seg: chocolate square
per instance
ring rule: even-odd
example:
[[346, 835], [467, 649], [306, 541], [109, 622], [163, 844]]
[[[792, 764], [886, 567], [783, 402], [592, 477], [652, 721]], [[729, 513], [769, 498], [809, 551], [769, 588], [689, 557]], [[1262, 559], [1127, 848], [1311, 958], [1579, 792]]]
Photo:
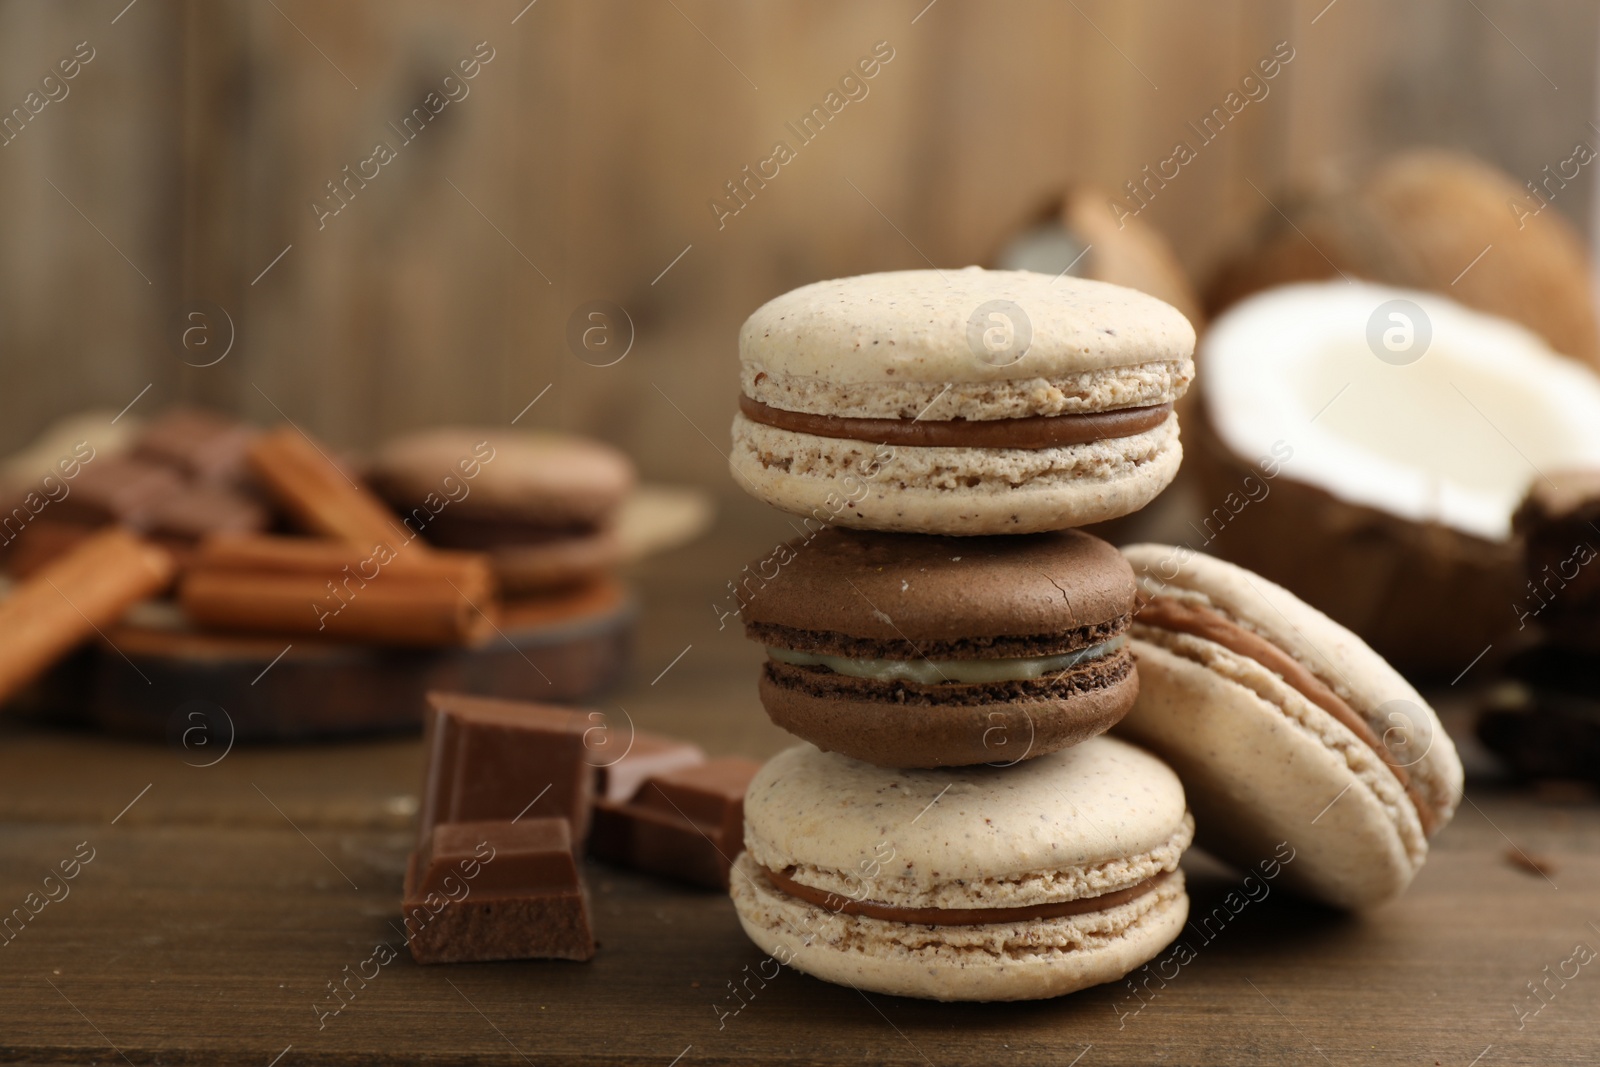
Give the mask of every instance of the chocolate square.
[[430, 708], [425, 729], [428, 762], [421, 804], [419, 833], [422, 839], [439, 823], [560, 817], [572, 822], [572, 839], [581, 842], [588, 834], [596, 771], [583, 741], [596, 722], [582, 712], [545, 705], [434, 692], [427, 695]]
[[597, 801], [591, 847], [594, 855], [648, 872], [673, 877], [712, 888], [726, 888], [733, 859], [743, 848], [743, 802], [749, 783], [762, 764], [738, 757], [723, 757], [651, 777], [630, 802]]
[[591, 734], [589, 742], [589, 758], [597, 767], [597, 796], [617, 803], [631, 800], [648, 778], [706, 762], [706, 755], [700, 747], [689, 742], [661, 735], [638, 731], [629, 732], [609, 727], [604, 731]]
[[570, 825], [564, 818], [443, 823], [435, 826], [409, 861], [405, 884], [403, 914], [408, 945], [418, 964], [540, 958], [589, 960], [595, 951], [587, 897], [573, 852]]
[[1512, 606], [1522, 626], [1534, 621], [1544, 624], [1551, 636], [1566, 643], [1600, 647], [1600, 531], [1600, 470], [1558, 470], [1536, 480], [1513, 518], [1513, 529], [1525, 538], [1525, 586], [1519, 591], [1520, 601]]
[[145, 428], [133, 445], [134, 455], [173, 466], [190, 478], [214, 484], [238, 483], [244, 480], [247, 473], [247, 454], [249, 446], [258, 431], [244, 424], [209, 411], [189, 408], [175, 408], [164, 412]]
[[185, 480], [170, 467], [122, 455], [103, 455], [83, 465], [71, 483], [68, 494], [52, 505], [52, 520], [91, 523], [120, 522], [141, 529], [146, 527], [154, 510], [163, 502], [184, 492]]

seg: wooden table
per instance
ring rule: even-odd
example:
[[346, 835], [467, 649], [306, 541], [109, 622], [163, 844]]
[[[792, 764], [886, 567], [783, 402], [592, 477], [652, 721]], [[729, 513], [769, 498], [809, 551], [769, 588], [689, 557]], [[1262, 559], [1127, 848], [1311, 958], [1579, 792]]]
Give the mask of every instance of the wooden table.
[[[649, 1063], [1150, 1064], [1531, 1064], [1600, 1062], [1600, 960], [1578, 963], [1600, 948], [1600, 809], [1543, 805], [1510, 790], [1475, 786], [1409, 894], [1370, 915], [1344, 916], [1299, 903], [1278, 891], [1245, 908], [1211, 939], [1185, 934], [1196, 956], [1164, 984], [1105, 986], [1051, 1002], [1016, 1005], [943, 1005], [858, 993], [791, 972], [743, 984], [764, 957], [745, 940], [726, 898], [591, 863], [599, 954], [592, 963], [532, 962], [418, 968], [402, 950], [333, 1016], [328, 984], [364, 968], [380, 943], [399, 948], [398, 898], [421, 770], [421, 747], [414, 738], [308, 747], [237, 749], [209, 768], [181, 749], [12, 725], [0, 732], [0, 915], [23, 905], [60, 861], [91, 852], [64, 896], [0, 938], [0, 1061], [131, 1063]], [[741, 562], [786, 536], [783, 518], [731, 499], [725, 520], [704, 543], [651, 562], [635, 576], [646, 608], [632, 680], [602, 706], [625, 708], [639, 726], [692, 736], [712, 751], [767, 755], [785, 744], [753, 696], [758, 652], [710, 609]], [[1214, 909], [1239, 876], [1195, 852], [1187, 860], [1195, 914]], [[1550, 863], [1548, 878], [1507, 860], [1511, 844]]]

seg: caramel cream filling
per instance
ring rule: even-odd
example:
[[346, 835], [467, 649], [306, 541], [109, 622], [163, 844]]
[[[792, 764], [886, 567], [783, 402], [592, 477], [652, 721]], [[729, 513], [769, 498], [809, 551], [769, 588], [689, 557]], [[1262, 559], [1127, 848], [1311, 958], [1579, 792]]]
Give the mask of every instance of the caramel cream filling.
[[800, 883], [791, 876], [792, 867], [778, 873], [769, 868], [762, 868], [772, 885], [781, 892], [833, 912], [917, 925], [976, 925], [1040, 920], [1091, 913], [1122, 905], [1152, 891], [1172, 874], [1169, 870], [1128, 887], [1092, 897], [1007, 908], [918, 908], [893, 905], [866, 899], [856, 899]]
[[1402, 785], [1416, 810], [1425, 835], [1431, 836], [1438, 827], [1438, 816], [1421, 796], [1406, 769], [1385, 746], [1367, 721], [1325, 683], [1291, 655], [1264, 638], [1230, 621], [1215, 611], [1170, 597], [1147, 598], [1141, 593], [1135, 618], [1138, 622], [1209, 641], [1254, 661], [1283, 678], [1286, 683], [1313, 704], [1330, 714], [1379, 756]]
[[933, 420], [842, 417], [780, 409], [740, 394], [740, 412], [753, 421], [780, 429], [823, 437], [912, 446], [1025, 449], [1034, 450], [1091, 443], [1103, 440], [1135, 436], [1161, 426], [1172, 413], [1172, 403], [1100, 412], [978, 420]]
[[1037, 679], [1119, 651], [1126, 645], [1126, 635], [1119, 635], [1104, 642], [1078, 650], [1049, 656], [999, 659], [911, 660], [856, 658], [767, 647], [768, 657], [779, 662], [799, 666], [820, 666], [842, 675], [879, 681], [907, 681], [924, 685], [947, 683], [983, 684]]

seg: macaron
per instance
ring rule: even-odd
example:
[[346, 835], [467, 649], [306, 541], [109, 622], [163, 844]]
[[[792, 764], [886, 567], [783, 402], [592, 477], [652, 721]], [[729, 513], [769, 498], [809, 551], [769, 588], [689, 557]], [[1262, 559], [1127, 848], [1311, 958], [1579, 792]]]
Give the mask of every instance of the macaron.
[[512, 593], [538, 592], [593, 580], [620, 562], [621, 547], [614, 531], [615, 516], [636, 482], [633, 465], [624, 453], [593, 439], [551, 432], [506, 430], [502, 427], [441, 427], [389, 440], [378, 452], [366, 474], [374, 489], [399, 511], [409, 527], [440, 547], [488, 552], [502, 587]]
[[1193, 377], [1194, 329], [1177, 310], [1153, 297], [1121, 286], [1064, 276], [973, 268], [882, 273], [814, 283], [772, 299], [748, 318], [740, 333], [741, 394], [732, 429], [731, 467], [741, 486], [775, 507], [825, 523], [864, 529], [950, 535], [1025, 533], [1063, 529], [1119, 517], [1147, 505], [1175, 476], [1182, 456], [1174, 404]]
[[1133, 572], [1115, 547], [1079, 531], [1008, 537], [960, 538], [868, 533], [831, 527], [789, 542], [747, 567], [738, 588], [746, 635], [767, 648], [758, 691], [772, 722], [824, 749], [884, 766], [923, 767], [1013, 763], [1073, 745], [1106, 730], [1131, 708], [1139, 685], [1127, 639], [1134, 606]]
[[1234, 565], [1179, 547], [1143, 544], [1123, 548], [1137, 576], [1141, 603], [1130, 633], [1142, 687], [1137, 702], [1117, 730], [1165, 758], [1182, 778], [1202, 830], [1201, 846], [1241, 866], [1255, 865], [1287, 842], [1295, 858], [1283, 866], [1283, 884], [1330, 905], [1355, 909], [1379, 904], [1403, 892], [1426, 859], [1429, 838], [1451, 819], [1462, 793], [1463, 770], [1454, 746], [1434, 711], [1404, 678], [1354, 634], [1279, 586]]
[[986, 767], [934, 770], [885, 769], [802, 744], [777, 755], [754, 777], [745, 799], [745, 850], [736, 861], [729, 889], [744, 930], [764, 953], [818, 978], [872, 992], [946, 1000], [1019, 1000], [1052, 997], [1118, 978], [1156, 956], [1183, 929], [1189, 905], [1178, 861], [1194, 833], [1179, 779], [1154, 756], [1111, 738], [1098, 738], [1008, 769]]

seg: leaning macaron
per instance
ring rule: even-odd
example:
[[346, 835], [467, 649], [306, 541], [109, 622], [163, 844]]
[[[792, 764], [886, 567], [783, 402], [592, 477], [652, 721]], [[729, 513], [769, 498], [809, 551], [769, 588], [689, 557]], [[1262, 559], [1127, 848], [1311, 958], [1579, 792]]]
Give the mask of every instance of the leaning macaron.
[[401, 514], [408, 527], [438, 546], [488, 552], [502, 587], [513, 593], [539, 592], [594, 580], [619, 563], [622, 550], [614, 532], [615, 516], [636, 482], [633, 464], [624, 454], [604, 443], [575, 435], [488, 427], [442, 427], [398, 437], [381, 447], [367, 474], [372, 486]]
[[972, 268], [875, 274], [815, 283], [774, 298], [749, 317], [740, 333], [741, 388], [729, 464], [749, 492], [778, 508], [834, 525], [889, 531], [968, 535], [1057, 530], [1115, 518], [1147, 505], [1175, 476], [1182, 456], [1173, 406], [1193, 377], [1194, 330], [1176, 309], [1152, 297], [1120, 286], [1069, 277]]
[[738, 586], [746, 635], [767, 648], [758, 692], [774, 723], [826, 750], [885, 766], [924, 767], [1018, 762], [1076, 744], [1109, 728], [1132, 706], [1139, 684], [1126, 635], [1133, 616], [1135, 588], [1131, 569], [1115, 547], [1080, 531], [1010, 537], [951, 538], [869, 533], [828, 528], [786, 544], [746, 568]]
[[1286, 590], [1239, 567], [1180, 547], [1144, 544], [1124, 548], [1138, 578], [1141, 603], [1131, 631], [1141, 682], [1140, 697], [1117, 731], [1162, 755], [1182, 777], [1201, 826], [1203, 847], [1242, 865], [1254, 865], [1287, 842], [1295, 858], [1284, 866], [1283, 883], [1328, 904], [1354, 909], [1375, 905], [1402, 893], [1425, 861], [1429, 838], [1451, 818], [1462, 793], [1463, 771], [1454, 746], [1434, 712], [1412, 686], [1358, 637]]
[[745, 797], [745, 852], [737, 859], [729, 889], [746, 934], [776, 960], [827, 981], [873, 992], [947, 1000], [1015, 1000], [1051, 997], [1116, 979], [1155, 956], [1181, 932], [1189, 906], [1178, 862], [1194, 831], [1178, 778], [1155, 757], [1115, 739], [1099, 738], [1009, 769], [890, 770], [801, 745], [779, 754], [756, 775]]

